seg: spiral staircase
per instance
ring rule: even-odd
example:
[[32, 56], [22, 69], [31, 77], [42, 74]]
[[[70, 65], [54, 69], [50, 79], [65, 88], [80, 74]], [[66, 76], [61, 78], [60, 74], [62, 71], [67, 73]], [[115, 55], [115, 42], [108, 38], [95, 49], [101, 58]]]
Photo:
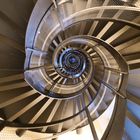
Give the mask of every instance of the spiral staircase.
[[[6, 128], [14, 129], [13, 133], [22, 138], [30, 131], [33, 135], [39, 135], [41, 138], [33, 138], [33, 140], [59, 139], [60, 136], [71, 131], [75, 131], [80, 132], [83, 128], [84, 132], [89, 126], [91, 135], [91, 140], [140, 140], [140, 46], [140, 0], [37, 0], [5, 0], [0, 2], [0, 129], [2, 134]], [[97, 123], [103, 128], [99, 130]]]

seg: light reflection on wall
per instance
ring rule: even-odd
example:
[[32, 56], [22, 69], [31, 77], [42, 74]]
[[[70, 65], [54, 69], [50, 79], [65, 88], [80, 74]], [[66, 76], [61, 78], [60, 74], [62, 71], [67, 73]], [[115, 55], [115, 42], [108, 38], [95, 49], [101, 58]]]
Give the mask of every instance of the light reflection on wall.
[[[109, 107], [99, 118], [94, 121], [94, 126], [96, 127], [96, 131], [99, 139], [101, 138], [108, 124], [112, 114], [114, 106], [115, 101], [115, 97], [114, 99]], [[59, 136], [58, 140], [93, 140], [93, 139], [90, 129], [89, 124], [87, 127], [86, 125], [83, 129], [82, 127], [81, 133], [82, 132], [81, 134], [77, 134], [76, 131], [70, 132], [67, 133], [60, 136]]]

